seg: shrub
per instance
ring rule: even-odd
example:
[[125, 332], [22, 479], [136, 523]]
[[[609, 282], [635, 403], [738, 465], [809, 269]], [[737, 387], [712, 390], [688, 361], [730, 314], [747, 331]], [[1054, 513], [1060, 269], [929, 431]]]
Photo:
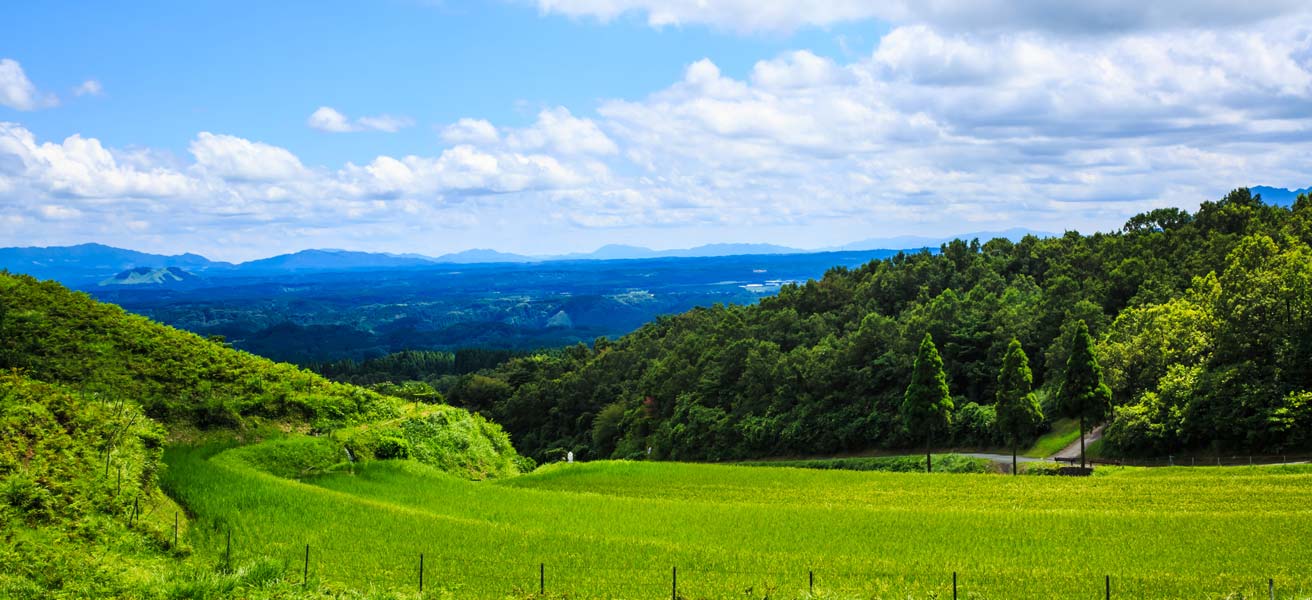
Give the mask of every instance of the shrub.
[[404, 438], [392, 435], [387, 435], [380, 438], [375, 448], [375, 457], [379, 459], [406, 459], [410, 457], [410, 443]]

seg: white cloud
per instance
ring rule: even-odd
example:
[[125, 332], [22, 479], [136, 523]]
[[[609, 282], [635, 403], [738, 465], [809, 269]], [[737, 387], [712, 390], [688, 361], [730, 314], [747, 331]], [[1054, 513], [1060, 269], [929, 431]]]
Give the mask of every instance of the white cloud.
[[328, 132], [347, 132], [352, 131], [352, 126], [346, 116], [332, 108], [324, 106], [319, 108], [308, 118], [307, 123], [311, 128]]
[[233, 136], [201, 132], [189, 146], [189, 150], [196, 160], [196, 164], [209, 174], [225, 179], [244, 181], [271, 181], [300, 179], [306, 175], [306, 170], [296, 156], [286, 149]]
[[529, 127], [509, 132], [506, 137], [506, 142], [509, 147], [521, 150], [546, 150], [565, 155], [576, 155], [581, 154], [604, 155], [615, 154], [618, 150], [616, 145], [592, 120], [574, 117], [564, 106], [541, 111], [535, 123]]
[[1055, 2], [1048, 0], [890, 0], [879, 2], [859, 0], [535, 0], [542, 13], [594, 18], [605, 23], [629, 14], [640, 16], [653, 27], [698, 25], [739, 32], [787, 32], [803, 27], [824, 27], [847, 22], [877, 19], [899, 24], [921, 23], [956, 31], [1025, 30], [1083, 34], [1119, 33], [1140, 31], [1244, 26], [1307, 11], [1303, 0], [1252, 0], [1244, 3], [1227, 0], [1091, 0], [1083, 2]]
[[480, 119], [463, 118], [442, 130], [441, 136], [444, 141], [453, 144], [464, 144], [487, 145], [494, 144], [500, 141], [500, 137], [495, 126], [488, 121]]
[[103, 86], [98, 80], [92, 79], [88, 79], [75, 88], [73, 92], [75, 96], [99, 96], [103, 94]]
[[91, 198], [144, 197], [164, 197], [182, 193], [191, 187], [188, 179], [180, 173], [163, 167], [141, 168], [121, 162], [97, 140], [76, 135], [66, 138], [62, 144], [38, 143], [31, 132], [15, 124], [0, 122], [0, 175], [7, 175], [31, 188], [51, 195]]
[[[646, 96], [603, 100], [587, 115], [558, 105], [540, 110], [526, 126], [464, 118], [439, 131], [446, 148], [419, 156], [378, 156], [362, 165], [308, 166], [287, 149], [233, 136], [200, 133], [190, 145], [193, 163], [154, 152], [107, 149], [92, 137], [41, 143], [19, 125], [0, 125], [0, 219], [74, 231], [101, 222], [144, 223], [162, 236], [188, 223], [192, 240], [208, 227], [234, 234], [213, 244], [297, 240], [295, 247], [366, 242], [365, 234], [396, 240], [395, 251], [436, 239], [469, 247], [514, 239], [566, 247], [584, 238], [660, 245], [674, 232], [713, 232], [718, 236], [814, 247], [892, 233], [946, 233], [1022, 225], [1048, 230], [1114, 228], [1135, 212], [1164, 205], [1190, 206], [1237, 186], [1264, 184], [1301, 188], [1312, 182], [1312, 16], [1300, 15], [1223, 31], [1144, 26], [1113, 34], [1069, 35], [1042, 28], [968, 31], [943, 19], [897, 25], [864, 56], [844, 62], [799, 49], [760, 61], [740, 77], [720, 69], [711, 57], [690, 63], [679, 78]], [[352, 131], [363, 124], [325, 106], [312, 117], [322, 129]]]
[[11, 59], [5, 58], [0, 60], [0, 105], [22, 111], [29, 111], [39, 108], [57, 105], [59, 100], [52, 94], [41, 94], [29, 79], [19, 63]]
[[369, 131], [375, 131], [393, 133], [415, 124], [411, 118], [388, 115], [364, 116], [352, 121], [345, 115], [331, 107], [323, 106], [315, 110], [307, 120], [307, 125], [314, 129], [326, 132], [337, 133]]

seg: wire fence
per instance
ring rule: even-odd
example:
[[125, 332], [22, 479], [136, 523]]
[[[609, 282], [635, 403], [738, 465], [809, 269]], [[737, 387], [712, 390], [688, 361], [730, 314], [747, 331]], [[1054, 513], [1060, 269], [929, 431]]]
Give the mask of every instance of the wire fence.
[[1312, 598], [1311, 581], [1218, 573], [1212, 580], [1216, 588], [1199, 593], [1198, 580], [1169, 575], [1069, 573], [1056, 579], [1050, 571], [1037, 567], [1028, 578], [1017, 574], [921, 569], [916, 572], [889, 569], [893, 563], [872, 563], [869, 568], [729, 568], [693, 565], [659, 565], [657, 560], [616, 566], [576, 560], [543, 560], [536, 562], [500, 557], [472, 557], [440, 552], [383, 556], [351, 547], [319, 542], [298, 545], [285, 542], [258, 545], [258, 549], [244, 552], [229, 530], [217, 555], [226, 564], [266, 557], [282, 562], [290, 579], [307, 585], [328, 582], [419, 592], [451, 591], [458, 598], [544, 597], [661, 599], [682, 600], [720, 598], [932, 598], [936, 599], [1037, 598], [1150, 598], [1205, 597], [1240, 599]]
[[[1177, 456], [1171, 455], [1153, 458], [1087, 458], [1085, 462], [1091, 465], [1154, 467], [1183, 467], [1248, 466], [1292, 464], [1302, 464], [1312, 462], [1312, 454], [1291, 454], [1243, 455], [1239, 454], [1231, 455], [1215, 454], [1217, 455], [1187, 455]], [[1053, 458], [1054, 461], [1073, 464], [1081, 463], [1079, 456], [1067, 457]]]

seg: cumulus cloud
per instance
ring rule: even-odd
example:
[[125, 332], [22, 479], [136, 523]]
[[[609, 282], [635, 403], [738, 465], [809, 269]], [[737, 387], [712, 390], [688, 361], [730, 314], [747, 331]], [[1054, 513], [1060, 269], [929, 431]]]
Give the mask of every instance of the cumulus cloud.
[[185, 175], [163, 167], [142, 168], [121, 162], [96, 139], [72, 135], [59, 144], [48, 142], [38, 143], [31, 132], [13, 123], [0, 123], [0, 175], [22, 183], [23, 187], [56, 197], [104, 198], [135, 197], [162, 197], [178, 194], [190, 188]]
[[0, 60], [0, 105], [22, 111], [29, 111], [58, 104], [58, 99], [52, 94], [41, 94], [29, 79], [19, 63], [12, 59], [5, 58]]
[[401, 117], [389, 115], [363, 116], [353, 121], [340, 112], [330, 107], [322, 106], [315, 110], [307, 120], [307, 125], [314, 129], [321, 131], [335, 133], [374, 131], [393, 133], [414, 124], [413, 120], [407, 117]]
[[480, 119], [463, 118], [442, 130], [441, 136], [444, 141], [454, 144], [468, 144], [485, 145], [494, 144], [500, 141], [500, 136], [495, 126], [488, 121]]
[[298, 179], [306, 175], [306, 171], [298, 158], [286, 149], [233, 136], [201, 132], [189, 146], [189, 150], [196, 160], [196, 165], [207, 173], [225, 179], [244, 181], [273, 181]]
[[[541, 239], [549, 229], [559, 239], [579, 230], [652, 244], [667, 231], [747, 232], [747, 239], [818, 247], [886, 233], [942, 233], [1021, 226], [1052, 230], [1115, 227], [1137, 211], [1169, 205], [1190, 207], [1242, 184], [1304, 187], [1312, 183], [1312, 17], [1301, 13], [1271, 22], [1284, 5], [1259, 1], [1232, 9], [1246, 12], [1250, 26], [1206, 30], [1207, 20], [1197, 14], [1187, 28], [1156, 23], [1165, 6], [1123, 9], [1134, 16], [1112, 32], [1069, 35], [1055, 25], [1019, 27], [1006, 31], [964, 27], [949, 18], [910, 12], [861, 57], [840, 61], [801, 49], [762, 59], [742, 75], [720, 69], [712, 57], [689, 63], [679, 77], [645, 96], [602, 100], [591, 113], [559, 106], [541, 108], [528, 124], [509, 125], [470, 117], [438, 130], [442, 146], [422, 155], [380, 156], [361, 164], [307, 166], [289, 149], [229, 135], [200, 132], [190, 144], [191, 161], [105, 147], [89, 136], [42, 142], [17, 124], [0, 125], [0, 222], [77, 225], [106, 219], [102, 206], [113, 199], [120, 227], [166, 227], [180, 210], [242, 233], [227, 242], [265, 238], [351, 240], [370, 233], [429, 241], [433, 228], [513, 231], [522, 239]], [[311, 118], [323, 130], [354, 131], [365, 123], [324, 107]], [[601, 232], [642, 228], [644, 235]], [[471, 234], [466, 247], [483, 244]]]

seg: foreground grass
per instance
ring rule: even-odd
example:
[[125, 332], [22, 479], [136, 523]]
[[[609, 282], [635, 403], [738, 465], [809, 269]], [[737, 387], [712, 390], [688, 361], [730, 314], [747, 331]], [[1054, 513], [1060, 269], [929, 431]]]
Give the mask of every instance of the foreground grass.
[[425, 554], [426, 588], [470, 598], [525, 596], [537, 592], [540, 564], [545, 564], [546, 591], [574, 598], [628, 598], [669, 596], [672, 566], [678, 568], [681, 598], [805, 598], [809, 571], [814, 571], [818, 596], [837, 598], [950, 597], [952, 571], [959, 572], [962, 597], [1003, 598], [1099, 597], [1106, 574], [1120, 597], [1250, 598], [1264, 593], [1267, 576], [1276, 579], [1278, 598], [1312, 595], [1312, 579], [1302, 567], [1312, 559], [1312, 470], [1302, 467], [1126, 471], [1085, 479], [975, 475], [874, 473], [777, 468], [614, 462], [548, 466], [528, 475], [493, 483], [464, 481], [411, 462], [377, 462], [349, 471], [296, 482], [257, 471], [234, 454], [175, 448], [167, 453], [166, 487], [199, 519], [187, 537], [200, 555], [221, 560], [231, 530], [234, 561], [266, 556], [300, 568], [309, 544], [311, 578], [359, 588], [417, 590], [419, 554]]
[[[749, 461], [733, 463], [738, 466], [788, 467], [827, 470], [873, 471], [898, 472], [924, 472], [926, 468], [925, 458], [921, 455], [902, 456], [860, 457], [763, 461]], [[995, 470], [991, 460], [955, 454], [942, 454], [933, 456], [935, 472], [950, 473], [986, 473]]]

